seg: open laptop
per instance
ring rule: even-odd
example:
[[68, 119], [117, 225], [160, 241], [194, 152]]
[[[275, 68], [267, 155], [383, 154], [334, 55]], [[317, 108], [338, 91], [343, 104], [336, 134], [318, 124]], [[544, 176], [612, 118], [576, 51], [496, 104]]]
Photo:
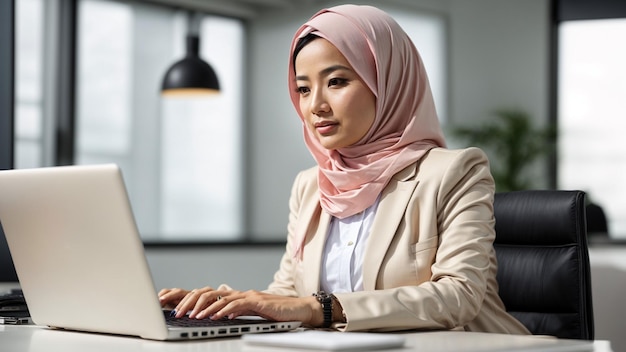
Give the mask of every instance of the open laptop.
[[0, 218], [23, 292], [32, 318], [36, 324], [65, 329], [93, 332], [138, 336], [146, 339], [165, 340], [206, 338], [238, 335], [249, 333], [292, 330], [299, 326], [301, 322], [274, 322], [261, 319], [234, 319], [230, 321], [220, 321], [218, 326], [173, 327], [166, 323], [166, 314], [160, 305], [119, 167], [113, 164], [84, 166], [68, 166], [0, 171]]

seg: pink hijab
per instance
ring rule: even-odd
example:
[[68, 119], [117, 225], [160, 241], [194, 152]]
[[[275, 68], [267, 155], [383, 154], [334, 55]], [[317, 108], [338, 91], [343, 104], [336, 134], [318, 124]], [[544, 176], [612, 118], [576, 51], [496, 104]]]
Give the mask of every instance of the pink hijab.
[[321, 207], [334, 217], [343, 218], [359, 213], [372, 205], [393, 176], [401, 170], [417, 161], [430, 149], [437, 146], [445, 147], [444, 137], [440, 127], [426, 72], [418, 52], [408, 36], [392, 17], [381, 10], [370, 6], [342, 5], [320, 11], [298, 29], [292, 41], [289, 64], [289, 84], [291, 99], [300, 117], [304, 121], [303, 113], [299, 108], [299, 96], [296, 90], [293, 55], [298, 40], [308, 34], [312, 33], [327, 40], [338, 48], [376, 97], [376, 115], [374, 123], [363, 139], [349, 147], [333, 150], [324, 149], [303, 123], [305, 143], [319, 166], [318, 181]]

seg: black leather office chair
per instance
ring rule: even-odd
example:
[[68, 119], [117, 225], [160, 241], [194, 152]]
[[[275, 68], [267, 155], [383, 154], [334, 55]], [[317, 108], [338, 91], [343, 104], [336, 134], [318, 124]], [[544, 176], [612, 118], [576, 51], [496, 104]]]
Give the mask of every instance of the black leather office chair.
[[606, 215], [602, 207], [597, 204], [593, 203], [587, 203], [586, 208], [587, 232], [587, 236], [602, 236], [607, 237], [609, 236], [608, 229], [608, 224], [607, 220]]
[[580, 191], [558, 191], [530, 190], [501, 193], [496, 193], [494, 202], [496, 239], [494, 243], [498, 260], [498, 274], [499, 292], [508, 312], [518, 319], [534, 334], [550, 335], [565, 338], [594, 340], [594, 326], [591, 289], [590, 267], [586, 235], [585, 208], [585, 193]]

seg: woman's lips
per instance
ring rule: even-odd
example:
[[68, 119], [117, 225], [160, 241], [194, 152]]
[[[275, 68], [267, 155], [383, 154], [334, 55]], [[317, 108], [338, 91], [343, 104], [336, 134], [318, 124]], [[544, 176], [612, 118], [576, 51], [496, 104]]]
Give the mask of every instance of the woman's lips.
[[324, 121], [322, 122], [318, 122], [314, 124], [316, 131], [322, 135], [325, 135], [330, 133], [334, 131], [338, 125], [339, 124], [332, 122], [328, 121]]

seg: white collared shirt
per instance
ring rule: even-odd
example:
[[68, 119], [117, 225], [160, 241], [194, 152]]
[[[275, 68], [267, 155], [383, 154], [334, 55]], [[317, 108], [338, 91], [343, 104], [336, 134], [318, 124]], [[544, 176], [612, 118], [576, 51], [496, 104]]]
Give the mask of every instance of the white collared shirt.
[[362, 212], [343, 219], [332, 218], [324, 249], [320, 281], [321, 289], [330, 293], [363, 291], [363, 282], [362, 269], [366, 245], [379, 201], [378, 198], [375, 203]]

